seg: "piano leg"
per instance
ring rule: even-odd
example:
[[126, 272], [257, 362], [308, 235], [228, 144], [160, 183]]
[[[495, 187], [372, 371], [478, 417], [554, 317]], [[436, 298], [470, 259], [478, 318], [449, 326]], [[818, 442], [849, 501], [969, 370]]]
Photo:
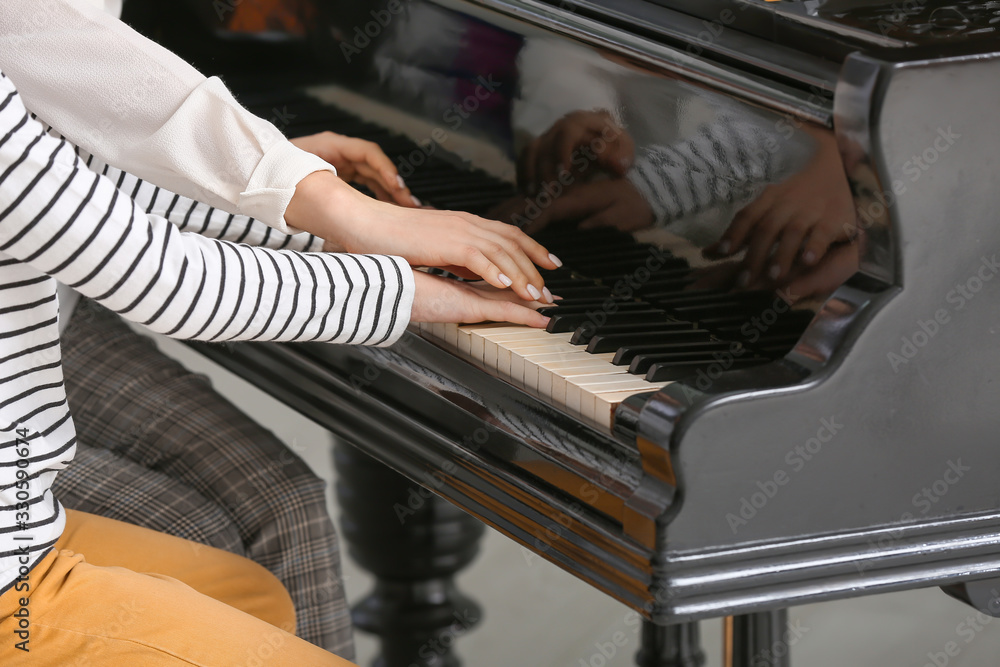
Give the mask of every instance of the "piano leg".
[[640, 649], [636, 656], [636, 664], [640, 667], [700, 667], [705, 664], [705, 656], [700, 645], [699, 623], [695, 622], [664, 626], [654, 624], [648, 621], [643, 621]]
[[762, 612], [727, 618], [725, 622], [725, 654], [724, 667], [790, 667], [790, 645], [788, 639], [788, 613], [786, 609]]
[[456, 589], [453, 576], [471, 562], [477, 553], [485, 528], [482, 523], [351, 446], [338, 441], [333, 451], [338, 474], [337, 493], [342, 513], [342, 536], [354, 561], [376, 577], [375, 589], [351, 609], [356, 628], [378, 635], [381, 641], [381, 653], [373, 667], [458, 667], [460, 663], [451, 651], [456, 640], [476, 625], [481, 617], [480, 606]]

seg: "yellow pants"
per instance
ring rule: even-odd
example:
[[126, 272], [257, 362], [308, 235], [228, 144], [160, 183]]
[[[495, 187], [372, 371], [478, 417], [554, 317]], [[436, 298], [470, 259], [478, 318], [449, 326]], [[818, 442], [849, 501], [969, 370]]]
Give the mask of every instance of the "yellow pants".
[[[350, 663], [288, 633], [296, 627], [292, 601], [278, 580], [262, 567], [243, 557], [129, 524], [79, 512], [67, 511], [67, 528], [55, 548], [30, 572], [28, 605], [21, 604], [26, 593], [10, 589], [0, 597], [0, 664], [63, 667], [103, 666], [144, 667], [196, 665], [206, 667], [322, 666], [349, 667]], [[27, 606], [28, 653], [16, 648], [25, 622], [14, 616]]]

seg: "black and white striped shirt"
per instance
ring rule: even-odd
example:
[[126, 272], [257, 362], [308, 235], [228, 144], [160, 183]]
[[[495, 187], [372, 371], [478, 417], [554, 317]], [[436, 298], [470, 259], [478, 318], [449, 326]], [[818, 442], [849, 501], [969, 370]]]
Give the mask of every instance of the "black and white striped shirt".
[[[202, 207], [110, 169], [112, 180], [90, 170], [69, 142], [50, 134], [25, 109], [11, 81], [0, 72], [0, 593], [10, 587], [59, 537], [64, 527], [64, 514], [50, 491], [54, 476], [73, 459], [76, 437], [64, 390], [57, 325], [59, 317], [55, 278], [128, 318], [170, 336], [208, 341], [319, 341], [387, 346], [398, 339], [407, 324], [413, 295], [413, 273], [399, 257], [297, 252], [287, 249], [301, 242], [305, 251], [317, 243], [307, 235], [300, 241], [271, 231], [259, 222]], [[261, 249], [236, 242], [242, 239], [273, 246]]]

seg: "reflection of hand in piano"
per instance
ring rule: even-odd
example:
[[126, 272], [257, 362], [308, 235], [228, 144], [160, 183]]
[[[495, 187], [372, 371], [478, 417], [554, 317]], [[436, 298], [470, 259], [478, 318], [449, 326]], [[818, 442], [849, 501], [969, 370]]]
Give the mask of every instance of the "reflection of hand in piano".
[[706, 256], [731, 256], [746, 247], [746, 252], [737, 283], [744, 287], [761, 284], [765, 275], [773, 282], [787, 276], [795, 263], [808, 267], [817, 265], [834, 243], [852, 238], [857, 230], [855, 207], [833, 133], [827, 129], [808, 128], [804, 130], [816, 140], [817, 148], [810, 162], [803, 170], [780, 183], [768, 186], [757, 198], [738, 213], [719, 241], [705, 250]]
[[564, 185], [587, 181], [599, 174], [622, 177], [635, 158], [635, 145], [633, 139], [614, 119], [608, 110], [599, 109], [587, 111], [576, 111], [561, 118], [543, 134], [527, 145], [518, 159], [518, 179], [520, 189], [532, 195], [537, 194], [545, 185], [560, 182]]
[[653, 213], [649, 205], [635, 187], [626, 179], [600, 180], [568, 187], [556, 197], [549, 197], [544, 194], [533, 197], [521, 195], [512, 198], [498, 205], [488, 213], [489, 217], [521, 226], [529, 235], [538, 232], [551, 224], [570, 223], [582, 229], [590, 229], [604, 226], [617, 228], [623, 231], [632, 231], [647, 228], [654, 223]]

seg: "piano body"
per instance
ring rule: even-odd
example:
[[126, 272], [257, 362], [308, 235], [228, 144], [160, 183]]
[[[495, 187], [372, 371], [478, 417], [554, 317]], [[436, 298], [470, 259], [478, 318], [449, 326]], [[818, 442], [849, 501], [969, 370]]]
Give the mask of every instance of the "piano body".
[[[636, 610], [649, 620], [642, 665], [695, 665], [699, 658], [661, 644], [691, 640], [689, 621], [731, 615], [737, 664], [786, 664], [787, 656], [760, 663], [758, 649], [781, 633], [779, 610], [792, 605], [929, 586], [947, 586], [989, 613], [1000, 605], [963, 584], [996, 576], [1000, 566], [1000, 460], [994, 448], [1000, 403], [1000, 219], [1000, 135], [988, 120], [1000, 105], [1000, 10], [995, 3], [715, 0], [397, 0], [350, 2], [283, 3], [298, 19], [246, 21], [253, 3], [193, 3], [205, 33], [161, 15], [151, 2], [132, 15], [138, 25], [209, 72], [222, 72], [244, 102], [293, 136], [326, 129], [372, 138], [396, 161], [416, 195], [441, 208], [460, 208], [526, 225], [586, 190], [595, 198], [537, 234], [567, 265], [548, 277], [554, 293], [567, 292], [562, 322], [551, 334], [491, 326], [414, 326], [393, 349], [299, 345], [197, 346], [200, 351], [278, 397], [364, 452]], [[833, 216], [846, 200], [855, 229], [802, 277], [812, 290], [789, 309], [779, 285], [742, 291], [732, 261], [707, 261], [700, 250], [717, 241], [739, 210], [774, 191], [795, 208]], [[555, 164], [566, 141], [576, 149], [564, 191], [538, 175]], [[607, 208], [630, 233], [572, 226]], [[626, 141], [635, 146], [627, 169], [615, 170], [601, 155]]]

